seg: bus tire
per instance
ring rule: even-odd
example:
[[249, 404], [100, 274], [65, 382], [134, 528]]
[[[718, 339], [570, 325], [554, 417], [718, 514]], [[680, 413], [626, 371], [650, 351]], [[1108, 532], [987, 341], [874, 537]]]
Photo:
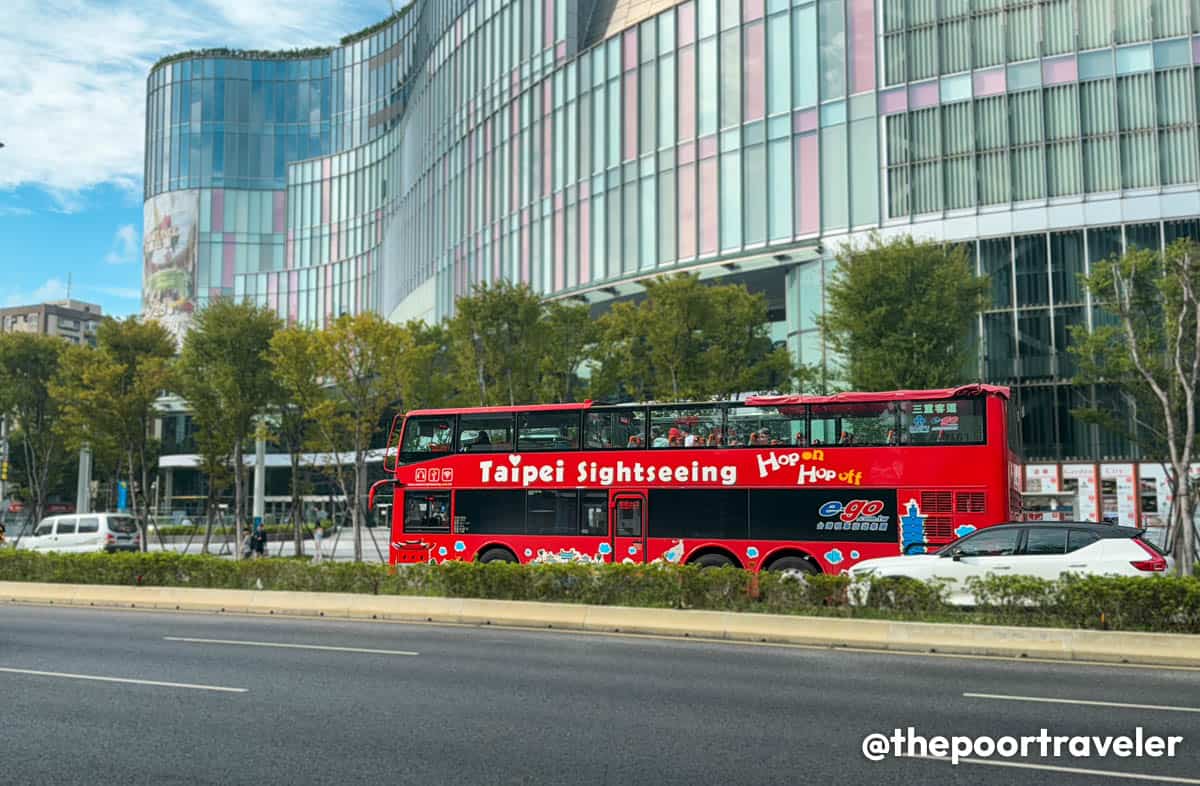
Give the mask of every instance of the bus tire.
[[479, 556], [478, 561], [482, 563], [498, 562], [517, 563], [518, 561], [515, 555], [507, 549], [498, 547], [489, 549], [484, 552]]
[[697, 558], [691, 563], [701, 568], [711, 568], [734, 567], [735, 563], [726, 555], [719, 553], [708, 553]]
[[784, 556], [772, 562], [768, 570], [780, 573], [786, 576], [800, 578], [803, 576], [814, 574], [818, 572], [815, 566], [808, 560], [802, 557], [792, 556]]

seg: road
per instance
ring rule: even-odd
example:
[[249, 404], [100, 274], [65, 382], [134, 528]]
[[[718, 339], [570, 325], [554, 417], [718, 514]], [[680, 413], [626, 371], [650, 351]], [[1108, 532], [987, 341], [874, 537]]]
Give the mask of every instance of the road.
[[[1027, 784], [1152, 783], [1143, 779], [908, 758], [869, 762], [860, 753], [864, 735], [912, 726], [923, 735], [1075, 735], [1130, 735], [1141, 725], [1147, 734], [1184, 736], [1175, 759], [1092, 758], [1028, 759], [1008, 761], [1200, 780], [1200, 672], [727, 644], [683, 640], [465, 627], [29, 607], [0, 605], [0, 711], [5, 741], [0, 782], [51, 784], [280, 783], [795, 784]], [[1034, 702], [1032, 697], [1152, 705], [1148, 708]], [[964, 696], [964, 692], [1022, 698], [1018, 700]]]

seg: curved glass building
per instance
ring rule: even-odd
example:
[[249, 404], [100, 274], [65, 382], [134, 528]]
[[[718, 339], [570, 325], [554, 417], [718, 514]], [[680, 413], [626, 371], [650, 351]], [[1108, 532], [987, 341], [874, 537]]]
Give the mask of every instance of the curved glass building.
[[290, 53], [193, 52], [168, 58], [149, 73], [145, 170], [145, 310], [184, 331], [190, 311], [219, 294], [252, 298], [301, 323], [320, 324], [342, 313], [374, 310], [395, 319], [444, 317], [475, 282], [504, 278], [527, 283], [546, 297], [573, 297], [592, 303], [637, 294], [639, 278], [679, 269], [741, 280], [768, 293], [780, 336], [806, 364], [827, 362], [815, 323], [836, 247], [874, 231], [966, 242], [992, 285], [991, 304], [978, 321], [979, 376], [1020, 388], [1027, 454], [1050, 459], [1132, 456], [1129, 444], [1069, 417], [1070, 408], [1105, 398], [1104, 390], [1071, 387], [1070, 328], [1102, 319], [1076, 279], [1092, 262], [1132, 246], [1158, 247], [1180, 236], [1200, 237], [1200, 150], [1197, 129], [1200, 0], [417, 0], [398, 14], [330, 49]]

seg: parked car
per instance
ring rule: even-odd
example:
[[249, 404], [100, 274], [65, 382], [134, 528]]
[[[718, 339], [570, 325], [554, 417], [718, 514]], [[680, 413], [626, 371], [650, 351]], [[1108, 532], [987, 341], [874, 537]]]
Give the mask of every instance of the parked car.
[[1146, 531], [1135, 528], [1089, 522], [1028, 522], [997, 525], [976, 531], [940, 548], [937, 552], [864, 560], [848, 571], [853, 578], [884, 577], [909, 577], [921, 580], [942, 579], [949, 581], [947, 601], [954, 605], [973, 605], [975, 600], [966, 586], [968, 578], [989, 575], [1024, 575], [1056, 580], [1064, 573], [1134, 576], [1162, 575], [1170, 570], [1173, 562], [1144, 537]]
[[32, 533], [21, 538], [17, 548], [37, 551], [90, 552], [140, 551], [140, 535], [134, 519], [127, 514], [111, 513], [93, 513], [82, 515], [56, 515], [42, 519]]

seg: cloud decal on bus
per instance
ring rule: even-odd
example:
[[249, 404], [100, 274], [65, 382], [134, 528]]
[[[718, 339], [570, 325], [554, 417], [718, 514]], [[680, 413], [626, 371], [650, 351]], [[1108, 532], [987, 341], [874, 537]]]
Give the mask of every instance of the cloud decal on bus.
[[901, 528], [901, 543], [902, 555], [907, 555], [911, 553], [925, 553], [924, 547], [914, 547], [911, 552], [907, 549], [910, 545], [921, 544], [925, 543], [925, 524], [926, 516], [921, 514], [918, 503], [915, 499], [910, 499], [906, 504], [906, 514], [899, 517]]
[[841, 551], [835, 548], [825, 553], [824, 557], [827, 562], [832, 565], [836, 565], [844, 561], [844, 557]]

